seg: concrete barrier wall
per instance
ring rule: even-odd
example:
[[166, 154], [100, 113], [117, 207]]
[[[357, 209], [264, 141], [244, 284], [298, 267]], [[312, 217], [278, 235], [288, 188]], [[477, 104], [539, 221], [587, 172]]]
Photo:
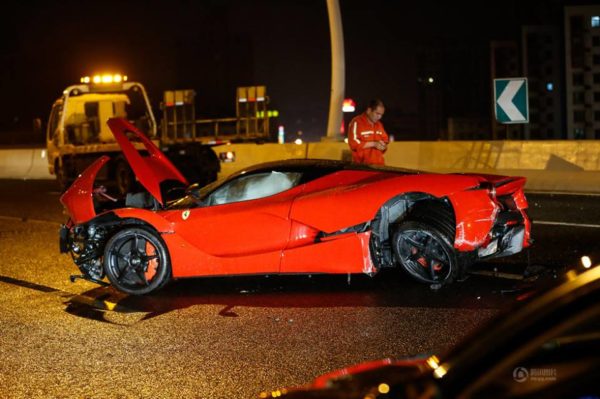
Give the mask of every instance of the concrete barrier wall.
[[[391, 142], [385, 155], [386, 165], [431, 171], [448, 170], [507, 170], [514, 169], [521, 170], [600, 171], [600, 141], [525, 141], [521, 142], [509, 141], [462, 141], [412, 142]], [[346, 144], [342, 143], [309, 143], [308, 158], [344, 159], [350, 157], [350, 153]]]
[[[527, 190], [536, 190], [593, 193], [600, 193], [600, 141], [440, 141], [436, 142], [392, 142], [385, 156], [387, 165], [433, 172], [449, 173], [456, 172], [473, 172], [524, 176], [528, 178]], [[235, 154], [235, 160], [231, 162], [223, 162], [220, 177], [226, 176], [236, 171], [258, 163], [293, 158], [313, 158], [343, 160], [351, 160], [351, 155], [347, 144], [332, 142], [297, 144], [233, 144], [214, 147], [217, 154], [231, 152]], [[41, 147], [27, 149], [0, 149], [0, 178], [33, 179], [52, 179], [47, 167], [46, 152]]]
[[49, 174], [46, 154], [46, 150], [42, 148], [20, 148], [16, 149], [0, 149], [0, 179], [52, 179], [55, 177]]
[[[391, 166], [442, 173], [473, 172], [527, 177], [528, 181], [526, 188], [530, 190], [600, 193], [600, 141], [439, 141], [435, 142], [392, 142], [385, 155], [387, 165]], [[321, 142], [299, 145], [297, 151], [290, 150], [291, 143], [284, 149], [272, 144], [268, 153], [250, 144], [244, 144], [227, 147], [236, 152], [236, 161], [229, 164], [223, 172], [223, 176], [261, 161], [261, 157], [268, 161], [293, 158], [312, 158], [342, 160], [351, 160], [351, 154], [346, 143]], [[224, 146], [214, 148], [218, 152]], [[251, 157], [245, 158], [247, 153], [252, 153]]]
[[307, 145], [266, 143], [268, 144], [231, 144], [213, 147], [218, 156], [223, 157], [227, 152], [231, 152], [235, 154], [235, 159], [231, 162], [222, 162], [219, 177], [224, 177], [228, 176], [232, 173], [252, 165], [267, 162], [285, 159], [306, 158], [307, 154]]
[[455, 141], [453, 142], [396, 142], [391, 144], [386, 157], [386, 164], [429, 170], [452, 169], [482, 169], [489, 170], [498, 169], [503, 170], [518, 169], [574, 171], [583, 170], [600, 171], [600, 141], [487, 141]]

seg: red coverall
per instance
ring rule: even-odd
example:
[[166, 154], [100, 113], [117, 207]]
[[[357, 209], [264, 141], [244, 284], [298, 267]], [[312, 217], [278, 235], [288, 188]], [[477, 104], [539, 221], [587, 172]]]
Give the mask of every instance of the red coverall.
[[352, 119], [349, 125], [348, 132], [348, 142], [352, 152], [353, 162], [357, 163], [383, 165], [384, 163], [383, 151], [376, 148], [364, 148], [365, 143], [373, 141], [382, 141], [387, 144], [389, 140], [388, 136], [381, 122], [372, 123], [368, 118], [365, 112]]

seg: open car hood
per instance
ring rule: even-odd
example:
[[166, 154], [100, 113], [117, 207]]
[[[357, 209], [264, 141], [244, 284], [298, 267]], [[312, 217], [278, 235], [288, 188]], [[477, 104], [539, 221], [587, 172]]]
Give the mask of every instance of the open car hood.
[[[186, 179], [159, 149], [156, 145], [129, 122], [121, 118], [112, 118], [108, 120], [108, 125], [121, 148], [123, 153], [136, 176], [139, 181], [160, 204], [165, 205], [161, 188], [165, 182], [178, 182], [185, 186], [189, 185]], [[105, 155], [98, 159], [79, 176], [60, 198], [61, 202], [67, 210], [72, 221], [77, 224], [85, 222], [96, 216], [93, 201], [93, 186], [95, 178], [102, 166], [108, 162], [110, 158]], [[147, 154], [142, 156], [129, 139], [128, 134], [142, 143]]]
[[[122, 118], [111, 118], [107, 122], [115, 138], [119, 144], [128, 162], [139, 181], [161, 205], [165, 205], [161, 189], [161, 185], [168, 181], [177, 181], [188, 187], [189, 184], [185, 178], [179, 171], [157, 147], [154, 143], [129, 122]], [[127, 132], [138, 139], [143, 145], [148, 154], [143, 157], [128, 138]]]

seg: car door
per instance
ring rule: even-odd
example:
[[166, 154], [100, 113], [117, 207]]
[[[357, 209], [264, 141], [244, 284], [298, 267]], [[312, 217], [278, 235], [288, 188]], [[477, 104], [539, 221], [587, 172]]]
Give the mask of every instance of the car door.
[[303, 190], [297, 186], [301, 174], [296, 172], [264, 171], [247, 175], [243, 175], [219, 187], [204, 199], [204, 206], [181, 211], [181, 220], [177, 222], [175, 232], [187, 242], [209, 256], [222, 260], [220, 269], [223, 274], [230, 273], [242, 274], [279, 272], [281, 254], [289, 239], [291, 224], [289, 216], [293, 199]]

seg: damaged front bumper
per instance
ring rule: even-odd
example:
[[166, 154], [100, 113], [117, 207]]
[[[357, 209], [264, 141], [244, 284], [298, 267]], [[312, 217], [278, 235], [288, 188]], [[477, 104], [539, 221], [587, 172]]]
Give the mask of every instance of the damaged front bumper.
[[107, 229], [101, 224], [88, 223], [86, 224], [74, 225], [70, 222], [65, 225], [62, 225], [59, 232], [59, 245], [61, 253], [69, 253], [75, 263], [87, 280], [95, 281], [100, 280], [104, 277], [104, 269], [102, 264], [103, 250], [104, 243], [107, 239]]

